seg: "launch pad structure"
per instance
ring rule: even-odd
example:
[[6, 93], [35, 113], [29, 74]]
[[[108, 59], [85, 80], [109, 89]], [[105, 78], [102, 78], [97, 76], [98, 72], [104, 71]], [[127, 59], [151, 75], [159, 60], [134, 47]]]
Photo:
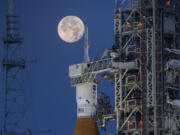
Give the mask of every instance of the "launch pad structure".
[[[99, 85], [103, 78], [114, 84], [115, 98], [115, 103], [114, 107], [105, 102], [107, 98], [102, 99], [102, 101], [97, 103], [98, 99], [91, 100], [89, 102], [89, 97], [79, 94], [82, 96], [77, 95], [78, 109], [77, 107], [78, 118], [82, 118], [84, 111], [90, 111], [86, 108], [88, 104], [93, 104], [96, 108], [96, 115], [91, 115], [97, 118], [97, 122], [100, 123], [102, 128], [106, 128], [106, 123], [111, 120], [116, 120], [116, 131], [117, 135], [180, 135], [180, 0], [115, 0], [114, 19], [114, 44], [111, 49], [107, 49], [99, 60], [95, 61], [86, 62], [79, 64], [73, 65], [69, 67], [69, 75], [71, 78], [71, 85], [76, 88], [85, 85], [90, 83]], [[98, 74], [100, 74], [101, 78], [97, 78]], [[78, 106], [79, 104], [84, 105], [86, 106]], [[79, 101], [83, 99], [84, 102]], [[92, 117], [89, 114], [88, 117]]]

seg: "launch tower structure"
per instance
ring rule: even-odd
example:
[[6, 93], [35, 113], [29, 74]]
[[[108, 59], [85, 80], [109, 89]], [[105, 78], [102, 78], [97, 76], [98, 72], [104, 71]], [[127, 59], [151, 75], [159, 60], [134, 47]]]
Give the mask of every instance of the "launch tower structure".
[[[109, 82], [114, 84], [115, 96], [115, 104], [113, 110], [111, 105], [107, 102], [105, 102], [105, 98], [100, 101], [96, 107], [96, 115], [99, 123], [102, 123], [101, 127], [105, 128], [108, 121], [112, 120], [116, 120], [116, 129], [117, 135], [180, 135], [180, 0], [115, 0], [114, 21], [114, 33], [115, 39], [114, 44], [111, 49], [106, 49], [100, 60], [87, 62], [70, 66], [69, 69], [69, 76], [72, 78], [71, 85], [78, 88], [79, 85], [84, 85], [90, 83], [96, 83], [98, 88], [98, 84], [101, 83], [102, 79], [107, 79]], [[78, 113], [84, 113], [82, 108], [78, 108], [82, 111]], [[100, 78], [97, 78], [97, 74], [100, 74]], [[77, 99], [82, 98], [77, 95]], [[84, 91], [86, 91], [86, 87], [84, 87]]]
[[8, 5], [6, 21], [6, 36], [3, 40], [4, 44], [4, 51], [5, 53], [4, 58], [2, 62], [4, 69], [4, 100], [3, 105], [4, 103], [3, 114], [2, 131], [2, 135], [25, 135], [27, 132], [27, 128], [26, 109], [26, 105], [24, 89], [24, 79], [23, 74], [25, 67], [25, 61], [22, 56], [21, 48], [22, 46], [23, 40], [20, 35], [19, 30], [19, 18], [15, 13], [15, 4], [14, 0], [8, 0]]
[[180, 94], [180, 39], [180, 14], [180, 2], [177, 0], [131, 0], [132, 1], [124, 0], [116, 0], [115, 17], [114, 24], [115, 22], [115, 43], [114, 48], [118, 48], [120, 56], [120, 61], [125, 62], [136, 61], [138, 65], [138, 69], [128, 70], [120, 70], [121, 77], [120, 96], [115, 106], [116, 112], [118, 111], [120, 115], [117, 115], [117, 121], [119, 120], [119, 124], [117, 123], [117, 133], [121, 135], [135, 134], [150, 135], [168, 135], [173, 134], [177, 135], [180, 134], [179, 120]]

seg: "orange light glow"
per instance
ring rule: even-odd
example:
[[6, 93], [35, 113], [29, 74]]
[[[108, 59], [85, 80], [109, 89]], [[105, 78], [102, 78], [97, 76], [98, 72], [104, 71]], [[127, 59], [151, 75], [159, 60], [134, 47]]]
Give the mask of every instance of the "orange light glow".
[[127, 21], [126, 26], [130, 28], [131, 26], [132, 25], [128, 22]]
[[144, 26], [143, 25], [142, 22], [139, 22], [138, 25], [140, 27]]
[[140, 120], [138, 123], [138, 126], [142, 126], [143, 124], [142, 120], [141, 122]]
[[131, 122], [129, 121], [126, 123], [129, 125], [131, 125]]
[[166, 3], [167, 6], [171, 6], [171, 2], [172, 1], [168, 0]]

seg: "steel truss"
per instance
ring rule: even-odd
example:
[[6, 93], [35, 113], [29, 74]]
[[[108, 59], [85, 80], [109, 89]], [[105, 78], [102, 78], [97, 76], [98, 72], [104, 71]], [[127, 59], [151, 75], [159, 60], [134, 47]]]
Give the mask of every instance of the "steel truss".
[[[169, 4], [167, 0], [162, 0], [158, 1], [152, 0], [115, 0], [114, 21], [114, 32], [115, 40], [112, 49], [106, 50], [101, 60], [83, 63], [84, 68], [81, 74], [70, 78], [72, 78], [72, 86], [76, 86], [80, 83], [84, 83], [96, 80], [96, 75], [105, 72], [111, 72], [114, 79], [115, 97], [115, 107], [114, 105], [115, 114], [102, 115], [100, 119], [105, 123], [105, 121], [115, 119], [116, 121], [116, 127], [117, 135], [167, 135], [171, 134], [180, 135], [180, 118], [179, 114], [180, 107], [174, 106], [172, 97], [169, 93], [180, 91], [180, 89], [177, 85], [180, 85], [180, 79], [176, 79], [176, 86], [166, 81], [172, 72], [175, 79], [180, 75], [179, 71], [176, 69], [165, 68], [170, 59], [174, 59], [179, 60], [180, 39], [180, 18], [179, 14], [180, 2], [174, 0], [174, 3]], [[170, 24], [175, 26], [168, 30], [167, 27], [168, 23], [163, 23], [168, 19]], [[166, 51], [168, 51], [169, 55], [165, 55]], [[171, 124], [173, 120], [175, 123]], [[178, 101], [180, 101], [179, 97]]]
[[4, 51], [5, 53], [4, 58], [2, 62], [4, 69], [4, 100], [3, 105], [4, 103], [3, 113], [2, 134], [3, 135], [23, 135], [27, 134], [27, 129], [26, 108], [25, 94], [24, 87], [24, 74], [23, 74], [25, 67], [25, 61], [21, 55], [21, 48], [23, 41], [19, 34], [19, 17], [15, 15], [13, 8], [14, 4], [14, 0], [9, 0], [8, 3], [8, 10], [6, 27], [7, 29], [6, 38], [3, 38], [4, 46]]
[[[165, 7], [163, 4], [166, 1], [156, 1], [141, 0], [143, 1], [131, 0], [128, 8], [124, 8], [129, 1], [124, 0], [117, 2], [116, 0], [117, 5], [115, 11], [115, 45], [120, 48], [121, 56], [123, 61], [131, 61], [133, 57], [139, 61], [139, 68], [137, 78], [139, 78], [139, 83], [141, 90], [141, 106], [140, 108], [142, 124], [140, 128], [135, 125], [139, 122], [137, 121], [129, 120], [130, 118], [124, 115], [119, 118], [123, 121], [116, 123], [121, 125], [119, 126], [127, 124], [128, 129], [117, 129], [117, 134], [134, 134], [137, 130], [142, 129], [136, 134], [151, 135], [160, 135], [164, 133], [165, 128], [163, 124], [164, 122], [164, 118], [163, 107], [166, 101], [164, 99], [164, 91], [163, 86], [164, 70], [163, 66], [164, 62], [162, 40], [163, 42], [163, 36], [162, 29], [164, 29], [162, 17], [163, 12], [166, 12]], [[132, 111], [129, 106], [122, 106], [120, 114], [126, 113], [125, 109], [126, 110], [130, 110], [131, 117], [133, 118]], [[170, 9], [167, 12], [172, 15], [174, 11]], [[122, 81], [122, 87], [128, 83], [126, 81]], [[125, 87], [121, 93], [126, 93], [127, 89]], [[132, 49], [133, 47], [137, 49], [133, 53]], [[123, 98], [124, 94], [119, 96]], [[127, 103], [130, 99], [126, 99]], [[179, 115], [177, 112], [173, 114]], [[138, 99], [133, 99], [134, 101]]]

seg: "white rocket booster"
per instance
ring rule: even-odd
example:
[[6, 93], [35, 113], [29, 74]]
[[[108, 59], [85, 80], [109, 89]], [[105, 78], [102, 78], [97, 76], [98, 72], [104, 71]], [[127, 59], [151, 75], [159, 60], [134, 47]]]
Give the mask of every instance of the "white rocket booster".
[[92, 82], [87, 82], [89, 83], [80, 84], [76, 86], [76, 93], [77, 111], [77, 120], [76, 127], [74, 135], [99, 135], [99, 133], [95, 117], [96, 115], [97, 96], [97, 84], [96, 84]]
[[[96, 121], [96, 115], [97, 97], [97, 84], [92, 81], [88, 82], [86, 82], [78, 84], [75, 85], [76, 89], [76, 94], [77, 112], [77, 119], [76, 126], [75, 130], [74, 135], [99, 135], [99, 133]], [[78, 64], [69, 66], [69, 76], [72, 78], [77, 77], [82, 74], [83, 74], [83, 72], [87, 66], [88, 63], [81, 63], [83, 64]]]
[[93, 83], [86, 83], [84, 84], [80, 84], [76, 86], [76, 94], [77, 110], [77, 117], [94, 117], [96, 114], [97, 97], [97, 84]]

